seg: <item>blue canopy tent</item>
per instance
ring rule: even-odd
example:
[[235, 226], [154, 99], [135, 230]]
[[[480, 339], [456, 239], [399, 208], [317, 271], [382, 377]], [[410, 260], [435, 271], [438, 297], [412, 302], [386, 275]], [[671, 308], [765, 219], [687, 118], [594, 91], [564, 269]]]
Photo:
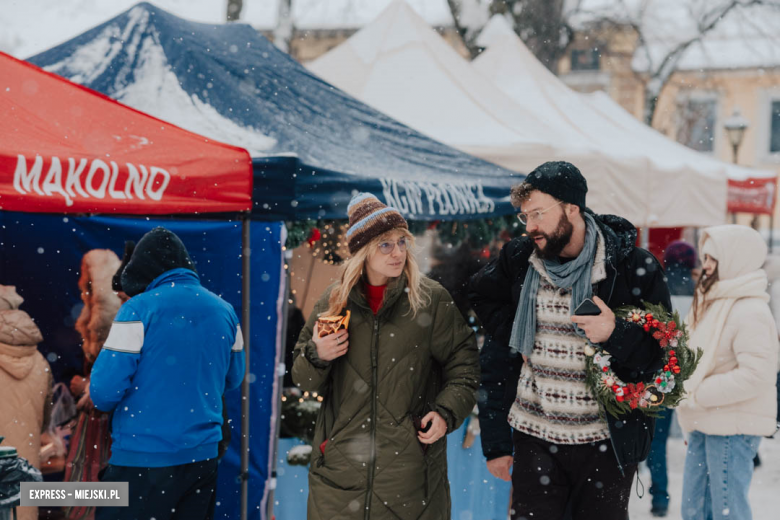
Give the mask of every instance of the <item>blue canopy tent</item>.
[[254, 158], [254, 216], [264, 219], [285, 220], [345, 218], [347, 203], [355, 189], [377, 193], [413, 220], [469, 219], [511, 214], [507, 189], [523, 176], [448, 147], [392, 119], [319, 79], [249, 26], [240, 24], [211, 25], [185, 21], [147, 3], [143, 3], [71, 40], [29, 59], [32, 63], [101, 92], [142, 111], [161, 117], [193, 131], [248, 149]]
[[[319, 79], [246, 24], [211, 25], [184, 21], [148, 3], [143, 3], [61, 45], [28, 59], [32, 63], [101, 92], [121, 102], [207, 136], [248, 149], [253, 157], [254, 183], [252, 218], [258, 220], [344, 219], [349, 198], [357, 191], [371, 191], [412, 220], [466, 220], [507, 215], [514, 211], [508, 199], [509, 188], [524, 176], [448, 147], [392, 119]], [[250, 510], [261, 501], [269, 469], [250, 468], [252, 484], [248, 491]], [[238, 469], [230, 465], [221, 473], [220, 498], [226, 489], [234, 489]], [[269, 467], [272, 462], [264, 445], [252, 446], [253, 461], [265, 456]], [[237, 518], [233, 503], [222, 504], [227, 518]], [[274, 377], [266, 370], [262, 378]]]

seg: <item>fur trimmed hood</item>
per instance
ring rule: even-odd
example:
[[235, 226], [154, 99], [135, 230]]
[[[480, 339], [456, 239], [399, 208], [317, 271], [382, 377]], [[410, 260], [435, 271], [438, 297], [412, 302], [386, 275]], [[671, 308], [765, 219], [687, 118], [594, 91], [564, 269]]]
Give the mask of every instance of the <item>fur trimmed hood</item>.
[[83, 350], [86, 357], [90, 362], [94, 361], [99, 353], [106, 339], [113, 320], [121, 305], [121, 301], [112, 288], [112, 279], [120, 265], [120, 260], [113, 251], [105, 249], [98, 249], [90, 251], [84, 255], [81, 265], [81, 274], [78, 284], [81, 291], [81, 296], [84, 306], [76, 322], [76, 328], [83, 338]]

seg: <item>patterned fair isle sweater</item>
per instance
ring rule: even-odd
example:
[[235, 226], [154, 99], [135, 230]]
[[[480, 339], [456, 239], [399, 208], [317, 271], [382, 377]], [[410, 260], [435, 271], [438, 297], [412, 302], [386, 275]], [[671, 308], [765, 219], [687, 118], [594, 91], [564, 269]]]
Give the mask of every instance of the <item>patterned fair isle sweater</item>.
[[[509, 423], [516, 430], [556, 444], [582, 444], [601, 441], [609, 438], [607, 423], [599, 417], [599, 405], [585, 384], [586, 371], [585, 340], [576, 334], [574, 326], [570, 319], [571, 293], [569, 288], [556, 288], [549, 278], [541, 261], [534, 252], [529, 261], [542, 274], [536, 303], [537, 313], [536, 338], [530, 362], [523, 365], [518, 383], [517, 396], [509, 414]], [[599, 234], [597, 250], [592, 273], [591, 282], [595, 284], [606, 278], [604, 237]]]

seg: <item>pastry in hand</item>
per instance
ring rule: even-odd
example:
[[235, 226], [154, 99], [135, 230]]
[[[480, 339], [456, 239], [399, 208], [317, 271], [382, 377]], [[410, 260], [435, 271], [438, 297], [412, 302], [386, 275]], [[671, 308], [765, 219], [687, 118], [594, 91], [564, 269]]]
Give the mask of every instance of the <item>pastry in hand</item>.
[[349, 322], [351, 313], [348, 309], [345, 316], [319, 316], [318, 321], [319, 330], [318, 337], [324, 337], [334, 333], [341, 329], [347, 329]]

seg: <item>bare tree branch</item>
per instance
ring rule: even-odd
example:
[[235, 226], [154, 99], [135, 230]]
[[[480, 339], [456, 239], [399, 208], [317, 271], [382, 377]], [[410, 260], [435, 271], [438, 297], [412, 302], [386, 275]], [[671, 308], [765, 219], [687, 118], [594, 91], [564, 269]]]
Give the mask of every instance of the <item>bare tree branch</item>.
[[[509, 16], [512, 21], [514, 30], [539, 60], [556, 74], [558, 62], [574, 36], [574, 30], [565, 19], [564, 12], [565, 0], [493, 0], [490, 4], [489, 11], [491, 15], [500, 14]], [[454, 22], [455, 27], [473, 59], [483, 50], [475, 43], [480, 31], [473, 31], [462, 22], [463, 0], [447, 0]], [[574, 10], [581, 6], [582, 0], [577, 0]]]
[[240, 19], [240, 15], [243, 7], [243, 0], [228, 0], [227, 3], [226, 22], [238, 21]]
[[294, 24], [292, 8], [292, 0], [279, 0], [277, 25], [273, 34], [275, 46], [286, 53], [290, 53], [290, 47], [294, 32]]
[[[745, 3], [735, 0], [710, 12], [697, 22], [698, 34], [678, 44], [666, 53], [657, 69], [651, 72], [650, 77], [645, 89], [645, 109], [644, 118], [648, 126], [652, 124], [659, 97], [662, 91], [675, 71], [685, 52], [693, 44], [701, 41], [708, 32], [715, 28], [724, 17], [737, 6], [746, 6], [754, 4], [759, 0]], [[640, 26], [638, 35], [647, 48], [647, 43]]]
[[462, 4], [460, 0], [447, 0], [448, 5], [454, 21], [454, 26], [470, 55], [471, 60], [475, 58], [481, 53], [482, 49], [476, 45], [476, 35], [469, 34], [469, 29], [462, 24], [460, 19], [462, 12]]
[[[579, 0], [564, 13], [564, 0], [492, 0], [490, 7], [491, 14], [503, 14], [511, 16], [514, 30], [539, 60], [556, 74], [558, 63], [576, 34], [569, 21], [584, 14], [589, 20], [587, 26], [604, 30], [633, 30], [637, 38], [636, 55], [646, 60], [646, 70], [633, 70], [634, 74], [644, 83], [645, 98], [644, 117], [646, 124], [652, 124], [659, 97], [690, 47], [702, 41], [719, 23], [736, 9], [764, 5], [780, 9], [779, 0], [733, 0], [719, 3], [705, 11], [694, 12], [692, 4], [688, 3], [691, 19], [695, 21], [696, 34], [660, 52], [652, 47], [658, 43], [646, 32], [649, 26], [648, 17], [652, 14], [650, 0], [643, 0], [639, 5], [625, 0], [617, 0], [603, 12], [586, 10], [587, 3]], [[482, 52], [475, 42], [477, 35], [460, 21], [463, 0], [447, 0], [454, 19], [456, 28], [473, 58]]]

